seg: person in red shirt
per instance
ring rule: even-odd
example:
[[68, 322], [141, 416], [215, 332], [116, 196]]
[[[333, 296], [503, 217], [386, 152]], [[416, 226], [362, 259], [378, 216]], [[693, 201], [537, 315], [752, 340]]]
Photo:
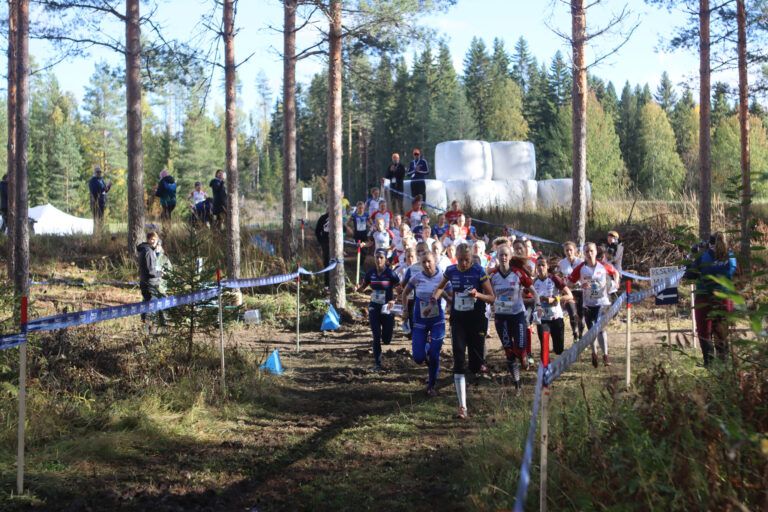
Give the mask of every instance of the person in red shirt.
[[466, 217], [462, 212], [457, 218], [456, 224], [459, 229], [459, 234], [466, 239], [470, 239], [469, 235], [470, 231], [466, 224]]
[[454, 200], [451, 204], [451, 208], [445, 213], [446, 221], [450, 224], [456, 223], [459, 216], [464, 214], [459, 208], [459, 202]]
[[405, 215], [404, 219], [409, 225], [412, 230], [421, 224], [421, 219], [423, 215], [426, 215], [426, 212], [421, 208], [422, 202], [422, 197], [420, 194], [415, 196], [412, 202], [412, 209]]

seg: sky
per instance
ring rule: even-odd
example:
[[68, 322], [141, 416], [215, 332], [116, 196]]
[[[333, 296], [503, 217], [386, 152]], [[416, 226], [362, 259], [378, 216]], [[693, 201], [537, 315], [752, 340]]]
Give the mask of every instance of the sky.
[[[444, 12], [424, 16], [418, 21], [432, 29], [449, 44], [457, 71], [462, 73], [464, 56], [474, 35], [482, 38], [489, 47], [495, 37], [502, 38], [509, 53], [513, 52], [515, 43], [521, 36], [527, 40], [530, 51], [541, 62], [549, 63], [558, 49], [568, 59], [570, 54], [570, 47], [555, 31], [570, 33], [570, 10], [562, 0], [457, 0], [456, 5]], [[605, 80], [613, 82], [619, 95], [625, 81], [633, 85], [648, 83], [653, 91], [659, 82], [662, 72], [666, 70], [676, 85], [687, 81], [695, 92], [697, 88], [698, 56], [684, 51], [670, 53], [663, 50], [662, 37], [667, 37], [686, 20], [682, 14], [650, 7], [640, 0], [604, 0], [587, 13], [588, 33], [602, 28], [610, 17], [627, 4], [633, 9], [624, 28], [639, 24], [625, 45], [589, 71]], [[282, 74], [282, 35], [278, 30], [283, 21], [282, 4], [277, 0], [240, 0], [236, 17], [238, 32], [235, 41], [236, 61], [251, 57], [237, 69], [242, 85], [242, 104], [249, 112], [257, 106], [256, 79], [261, 73], [269, 79], [273, 103], [280, 93]], [[210, 8], [212, 0], [160, 0], [155, 19], [166, 29], [166, 37], [185, 39], [200, 31], [200, 19]], [[72, 92], [80, 101], [96, 63], [102, 59], [114, 64], [122, 62], [120, 57], [106, 50], [92, 50], [89, 56], [62, 62], [53, 68], [63, 89]], [[610, 33], [595, 39], [588, 49], [586, 62], [590, 63], [624, 40], [624, 35]], [[297, 67], [297, 80], [307, 84], [312, 76], [326, 66], [321, 57], [300, 60]], [[50, 46], [43, 41], [31, 41], [30, 52], [40, 64], [54, 56]], [[316, 32], [309, 28], [297, 33], [297, 49], [309, 45], [315, 40]], [[712, 78], [736, 84], [735, 72]], [[411, 46], [405, 53], [408, 62], [423, 48]], [[116, 24], [109, 32], [117, 36], [124, 34], [124, 29]], [[215, 86], [213, 92], [221, 91], [221, 98], [213, 101], [223, 105], [223, 88]], [[220, 84], [223, 78], [219, 75], [215, 84]]]

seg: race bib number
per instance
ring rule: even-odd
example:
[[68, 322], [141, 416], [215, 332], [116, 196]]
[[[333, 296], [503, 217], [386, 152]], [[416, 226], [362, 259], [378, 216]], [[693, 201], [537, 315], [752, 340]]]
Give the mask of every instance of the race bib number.
[[592, 280], [589, 285], [588, 294], [589, 298], [593, 300], [598, 300], [602, 297], [603, 287], [599, 280]]
[[506, 295], [497, 297], [494, 307], [496, 314], [514, 314], [514, 308], [515, 302], [512, 295]]
[[420, 312], [422, 318], [434, 318], [438, 317], [440, 312], [440, 308], [438, 304], [433, 304], [429, 310], [427, 314], [425, 314], [425, 309], [431, 304], [428, 302], [420, 301]]
[[471, 297], [465, 292], [456, 293], [454, 301], [454, 310], [464, 312], [473, 310], [475, 303], [476, 299]]
[[386, 292], [383, 290], [373, 290], [371, 297], [371, 301], [372, 303], [381, 304], [385, 304], [386, 300], [385, 301], [385, 296]]
[[356, 221], [356, 230], [359, 231], [366, 231], [367, 229], [367, 224], [365, 220], [366, 219], [357, 218]]

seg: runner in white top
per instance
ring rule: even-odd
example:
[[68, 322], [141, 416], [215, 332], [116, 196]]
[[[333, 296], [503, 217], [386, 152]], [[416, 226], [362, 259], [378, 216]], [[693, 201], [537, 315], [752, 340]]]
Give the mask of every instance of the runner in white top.
[[[582, 290], [578, 288], [578, 284], [576, 282], [572, 291], [573, 299], [564, 302], [565, 307], [568, 314], [574, 342], [579, 339], [583, 334], [585, 325], [583, 311], [583, 297]], [[563, 246], [564, 258], [558, 262], [558, 268], [563, 278], [567, 278], [571, 275], [573, 268], [581, 264], [584, 260], [578, 256], [578, 250], [575, 242], [567, 241]]]
[[506, 355], [507, 365], [515, 383], [516, 395], [520, 395], [520, 362], [527, 366], [526, 357], [528, 343], [526, 315], [523, 299], [523, 289], [527, 290], [534, 299], [534, 303], [539, 303], [539, 299], [530, 277], [525, 268], [527, 259], [512, 256], [511, 248], [507, 245], [499, 245], [497, 252], [498, 266], [488, 274], [495, 295], [494, 310], [494, 323]]
[[383, 218], [379, 217], [375, 224], [375, 227], [370, 236], [371, 240], [366, 245], [367, 247], [374, 246], [376, 252], [377, 251], [381, 250], [386, 252], [387, 259], [391, 258], [392, 252], [395, 248], [393, 243], [394, 235], [385, 226], [385, 221]]
[[[611, 280], [618, 286], [620, 273], [609, 264], [597, 260], [597, 245], [590, 242], [585, 247], [585, 261], [574, 268], [568, 280], [573, 283], [580, 282], [584, 296], [584, 310], [587, 327], [591, 328], [599, 320], [601, 312], [611, 303], [608, 296]], [[603, 352], [603, 360], [606, 367], [611, 365], [608, 355], [607, 332], [603, 328], [593, 344], [592, 355], [593, 366], [598, 367], [597, 347], [598, 343]]]
[[549, 267], [546, 258], [540, 256], [536, 263], [536, 277], [534, 281], [534, 287], [538, 293], [543, 307], [543, 313], [537, 327], [538, 337], [542, 344], [544, 332], [550, 332], [551, 347], [557, 355], [561, 355], [564, 349], [564, 322], [561, 301], [573, 299], [569, 289], [561, 278], [549, 273]]
[[370, 190], [372, 197], [367, 199], [365, 204], [366, 208], [369, 218], [373, 216], [376, 211], [378, 211], [380, 198], [379, 196], [380, 192], [377, 186]]
[[202, 186], [201, 182], [195, 182], [194, 189], [187, 198], [188, 203], [193, 207], [200, 202], [204, 201], [208, 196], [206, 192], [202, 190]]

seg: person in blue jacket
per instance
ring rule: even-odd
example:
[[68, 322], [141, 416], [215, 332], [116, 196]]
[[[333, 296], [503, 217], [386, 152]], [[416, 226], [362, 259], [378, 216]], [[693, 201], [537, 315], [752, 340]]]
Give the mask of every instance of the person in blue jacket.
[[457, 264], [447, 268], [440, 283], [434, 292], [433, 298], [438, 299], [448, 284], [452, 287], [453, 293], [450, 319], [454, 365], [454, 380], [459, 402], [459, 411], [456, 418], [467, 419], [467, 407], [465, 374], [467, 369], [466, 356], [467, 351], [469, 356], [469, 370], [476, 375], [480, 372], [483, 361], [487, 323], [485, 313], [487, 304], [494, 303], [495, 295], [488, 276], [481, 266], [472, 263], [472, 248], [467, 244], [460, 244], [456, 249]]
[[361, 291], [370, 285], [372, 292], [368, 308], [369, 316], [369, 324], [373, 335], [372, 344], [375, 365], [370, 369], [373, 373], [382, 369], [382, 353], [381, 344], [390, 345], [392, 337], [394, 324], [394, 315], [390, 312], [381, 312], [386, 305], [390, 311], [395, 302], [393, 288], [399, 283], [399, 279], [388, 265], [386, 251], [382, 250], [377, 250], [374, 255], [375, 267], [367, 272], [359, 285], [355, 287], [355, 291]]
[[163, 169], [160, 173], [160, 180], [155, 192], [155, 196], [160, 198], [162, 210], [161, 218], [165, 220], [170, 220], [172, 212], [176, 205], [176, 200], [177, 184], [167, 169]]
[[[442, 292], [435, 295], [435, 290], [443, 280], [443, 274], [437, 269], [434, 255], [427, 250], [421, 257], [420, 261], [422, 270], [414, 273], [407, 284], [407, 289], [414, 292], [414, 302], [412, 340], [412, 355], [415, 362], [420, 364], [426, 361], [428, 365], [427, 396], [437, 396], [435, 387], [440, 366], [440, 354], [445, 334], [445, 317], [441, 301]], [[408, 318], [408, 292], [402, 294], [403, 310], [402, 316], [404, 320]]]
[[409, 165], [407, 173], [411, 180], [411, 196], [415, 197], [420, 194], [423, 201], [427, 201], [426, 190], [424, 180], [429, 176], [429, 167], [427, 161], [421, 157], [420, 149], [413, 149], [413, 160]]
[[103, 219], [106, 206], [106, 195], [110, 190], [112, 183], [108, 181], [105, 183], [102, 177], [102, 171], [101, 167], [97, 166], [94, 169], [94, 174], [89, 181], [90, 201], [94, 220], [97, 225], [100, 225]]
[[709, 367], [714, 359], [715, 351], [719, 359], [724, 360], [728, 350], [727, 345], [727, 313], [733, 312], [734, 306], [732, 300], [715, 296], [716, 291], [723, 292], [727, 290], [715, 281], [713, 277], [721, 277], [732, 279], [737, 268], [736, 258], [728, 249], [725, 234], [721, 232], [715, 232], [710, 238], [707, 250], [701, 253], [692, 263], [687, 266], [685, 276], [696, 280], [695, 301], [696, 305], [695, 312], [696, 327], [703, 355], [704, 365]]

